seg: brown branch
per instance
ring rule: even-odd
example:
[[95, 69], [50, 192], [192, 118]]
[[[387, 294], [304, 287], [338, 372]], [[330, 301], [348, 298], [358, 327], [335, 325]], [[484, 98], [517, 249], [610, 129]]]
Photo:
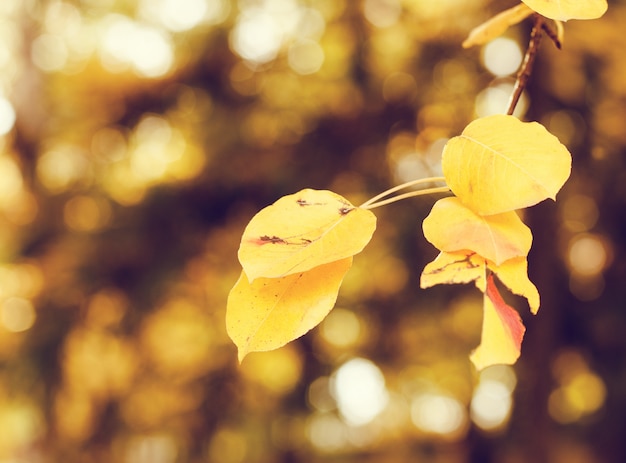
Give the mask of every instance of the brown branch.
[[554, 43], [556, 47], [560, 50], [562, 48], [562, 44], [560, 40], [556, 31], [554, 31], [552, 27], [545, 22], [542, 22], [542, 26], [541, 24], [542, 29], [546, 34]]
[[542, 35], [543, 25], [544, 24], [542, 15], [534, 14], [533, 18], [534, 22], [530, 37], [529, 45], [518, 73], [513, 92], [509, 101], [507, 114], [512, 115], [519, 100], [527, 84], [530, 77]]

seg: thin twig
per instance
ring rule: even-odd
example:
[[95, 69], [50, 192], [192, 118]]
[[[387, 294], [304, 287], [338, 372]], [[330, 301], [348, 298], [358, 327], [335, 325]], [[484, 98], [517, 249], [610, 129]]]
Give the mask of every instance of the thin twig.
[[398, 185], [383, 192], [373, 197], [361, 205], [360, 208], [366, 208], [380, 199], [385, 197], [400, 190], [414, 186], [420, 184], [426, 183], [441, 182], [445, 182], [445, 177], [429, 177], [427, 178], [417, 179]]
[[359, 207], [365, 209], [371, 209], [375, 208], [408, 198], [420, 196], [429, 194], [438, 193], [444, 193], [450, 191], [450, 187], [446, 186], [444, 187], [435, 187], [427, 189], [409, 192], [376, 202], [369, 202], [369, 204], [365, 204]]
[[513, 92], [509, 101], [507, 113], [508, 115], [512, 115], [527, 84], [530, 77], [542, 35], [543, 25], [543, 17], [538, 14], [533, 14], [534, 22], [527, 51], [517, 76]]
[[562, 46], [561, 40], [559, 39], [558, 32], [552, 29], [546, 22], [542, 22], [542, 29], [546, 34], [554, 43], [556, 47], [560, 50]]

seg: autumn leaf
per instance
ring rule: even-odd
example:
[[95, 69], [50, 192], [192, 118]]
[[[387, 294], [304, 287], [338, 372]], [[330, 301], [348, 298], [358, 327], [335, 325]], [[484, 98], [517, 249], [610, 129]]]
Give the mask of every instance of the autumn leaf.
[[441, 252], [433, 261], [426, 265], [421, 275], [420, 282], [420, 287], [423, 289], [440, 284], [463, 284], [478, 280], [485, 279], [486, 271], [486, 260], [475, 253], [471, 251], [463, 251], [459, 252]]
[[249, 352], [266, 351], [276, 349], [303, 335], [321, 322], [334, 306], [342, 280], [352, 264], [352, 256], [337, 261], [318, 266], [310, 270], [278, 278], [257, 278], [251, 284], [243, 271], [230, 293], [227, 302], [226, 324], [228, 334], [238, 348], [238, 355], [240, 363]]
[[530, 8], [542, 15], [548, 18], [562, 21], [566, 21], [570, 19], [595, 19], [600, 17], [606, 12], [608, 5], [606, 0], [521, 0]]
[[465, 48], [484, 44], [503, 34], [509, 27], [520, 22], [533, 13], [533, 10], [526, 5], [522, 3], [500, 13], [473, 29], [462, 45]]
[[330, 191], [306, 189], [294, 194], [285, 196], [256, 214], [249, 223], [243, 234], [238, 254], [239, 259], [245, 273], [251, 282], [260, 277], [275, 278], [306, 271], [318, 266], [352, 256], [360, 252], [370, 240], [376, 227], [376, 218], [371, 211], [356, 207], [341, 196]]
[[527, 261], [526, 257], [518, 257], [506, 261], [499, 266], [489, 262], [487, 264], [488, 268], [494, 272], [498, 278], [510, 291], [527, 299], [530, 309], [533, 314], [537, 314], [540, 304], [540, 296], [536, 287], [529, 279], [527, 273]]
[[495, 284], [493, 275], [489, 275], [487, 279], [487, 285], [484, 297], [484, 310], [481, 339], [481, 343], [471, 354], [470, 359], [479, 370], [495, 364], [514, 364], [519, 357], [525, 329], [518, 313], [504, 302]]
[[442, 167], [447, 184], [457, 197], [468, 207], [480, 215], [491, 215], [510, 211], [533, 205], [548, 198], [555, 199], [557, 193], [570, 175], [571, 165], [571, 155], [561, 143], [540, 124], [535, 122], [527, 123], [519, 121], [515, 116], [495, 115], [478, 119], [469, 124], [460, 135], [449, 140], [444, 149], [442, 157]]
[[440, 251], [451, 252], [470, 250], [491, 261], [500, 264], [509, 259], [527, 255], [530, 249], [532, 241], [532, 235], [530, 229], [525, 225], [514, 211], [488, 216], [480, 216], [460, 202], [459, 198], [449, 197], [438, 200], [434, 205], [430, 213], [423, 221], [423, 230], [425, 238]]

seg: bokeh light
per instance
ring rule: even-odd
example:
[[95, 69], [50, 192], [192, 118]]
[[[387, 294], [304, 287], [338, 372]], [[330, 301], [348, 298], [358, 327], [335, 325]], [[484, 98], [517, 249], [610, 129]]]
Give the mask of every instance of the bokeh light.
[[[476, 117], [505, 113], [526, 42], [529, 19], [482, 47], [463, 49], [460, 43], [470, 30], [501, 9], [495, 2], [400, 0], [57, 0], [44, 2], [5, 0], [0, 5], [0, 463], [35, 461], [256, 463], [270, 461], [431, 461], [457, 463], [482, 458], [501, 461], [622, 461], [623, 367], [624, 239], [624, 66], [626, 12], [614, 7], [599, 21], [569, 21], [562, 51], [543, 40], [530, 81], [514, 114], [544, 124], [573, 154], [572, 176], [557, 198], [524, 211], [524, 220], [534, 232], [528, 275], [542, 293], [542, 312], [529, 323], [521, 359], [516, 366], [495, 366], [477, 373], [466, 357], [479, 343], [483, 299], [473, 285], [419, 289], [419, 273], [437, 252], [423, 238], [419, 224], [437, 198], [427, 195], [377, 210], [377, 233], [345, 278], [335, 308], [319, 326], [300, 339], [275, 351], [251, 354], [241, 363], [224, 327], [227, 294], [242, 271], [236, 256], [242, 231], [255, 212], [283, 195], [304, 188], [332, 189], [357, 205], [393, 184], [440, 175], [443, 146]], [[538, 428], [551, 431], [537, 440]]]
[[466, 411], [464, 405], [454, 398], [443, 394], [425, 393], [414, 398], [411, 404], [411, 418], [416, 427], [427, 433], [432, 433], [443, 436], [451, 435], [456, 438], [461, 430], [462, 431], [467, 422]]
[[372, 361], [362, 358], [354, 358], [341, 365], [332, 376], [332, 392], [337, 402], [337, 406], [342, 417], [350, 424], [355, 426], [364, 425], [370, 422], [383, 410], [387, 403], [388, 395], [385, 385], [385, 379], [379, 368]]
[[161, 30], [148, 25], [139, 23], [127, 17], [121, 15], [111, 14], [107, 19], [101, 42], [100, 55], [102, 62], [106, 69], [112, 72], [121, 72], [130, 67], [140, 76], [151, 78], [160, 77], [168, 73], [173, 65], [174, 57], [173, 45], [169, 36]]
[[552, 392], [549, 397], [548, 409], [552, 418], [561, 423], [572, 423], [596, 412], [602, 407], [606, 399], [606, 387], [602, 379], [590, 369], [586, 360], [578, 351], [564, 350], [555, 358], [552, 368], [553, 374], [557, 382], [557, 386]]
[[0, 307], [0, 322], [5, 329], [11, 332], [20, 332], [25, 331], [31, 328], [35, 322], [36, 316], [35, 310], [32, 304], [29, 300], [15, 297], [12, 297], [5, 300]]
[[396, 0], [365, 0], [363, 7], [364, 15], [368, 21], [377, 27], [386, 27], [391, 26], [399, 20], [402, 9], [400, 1]]
[[496, 431], [501, 429], [507, 422], [512, 412], [513, 400], [512, 396], [516, 382], [515, 374], [512, 368], [508, 366], [497, 365], [484, 370], [480, 374], [480, 378], [479, 383], [474, 391], [470, 409], [472, 421], [481, 428], [488, 431]]
[[583, 194], [574, 194], [564, 199], [561, 205], [561, 213], [563, 221], [563, 225], [571, 232], [585, 232], [591, 230], [595, 225], [599, 218], [599, 212], [597, 204], [594, 198]]
[[145, 1], [140, 2], [139, 9], [144, 16], [158, 20], [168, 29], [176, 32], [180, 32], [192, 29], [202, 23], [208, 15], [209, 11], [209, 4], [214, 3], [212, 14], [216, 16], [220, 13], [224, 3], [220, 1], [212, 2], [205, 0], [181, 0], [177, 1], [173, 0]]
[[516, 72], [522, 63], [522, 53], [517, 42], [511, 39], [510, 38], [497, 38], [491, 41], [484, 46], [482, 52], [482, 59], [485, 66], [494, 76], [499, 77], [507, 76]]
[[364, 327], [362, 322], [354, 312], [340, 308], [335, 308], [324, 320], [321, 325], [320, 332], [325, 341], [336, 347], [348, 347], [357, 343], [363, 336]]
[[16, 119], [16, 115], [15, 110], [12, 104], [6, 99], [0, 97], [0, 136], [7, 134], [13, 127], [15, 123]]
[[603, 241], [599, 236], [591, 234], [578, 235], [570, 242], [568, 256], [569, 266], [573, 272], [583, 276], [590, 276], [599, 274], [606, 266], [609, 258], [606, 246]]
[[[503, 80], [496, 80], [489, 86], [476, 95], [476, 101], [475, 106], [477, 115], [480, 117], [506, 113], [514, 85], [513, 81]], [[519, 117], [524, 115], [529, 105], [526, 95], [523, 92], [513, 114]]]

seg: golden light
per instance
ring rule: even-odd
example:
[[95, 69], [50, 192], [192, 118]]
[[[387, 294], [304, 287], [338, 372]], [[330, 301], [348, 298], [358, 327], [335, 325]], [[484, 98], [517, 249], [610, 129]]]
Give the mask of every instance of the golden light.
[[358, 316], [353, 312], [342, 308], [334, 308], [321, 324], [320, 333], [325, 341], [337, 347], [347, 347], [356, 344], [360, 339], [363, 333], [363, 328], [362, 323]]
[[494, 76], [499, 77], [507, 76], [516, 72], [520, 66], [523, 58], [521, 50], [517, 42], [509, 38], [501, 37], [493, 40], [486, 44], [482, 50], [482, 60], [484, 65]]
[[91, 148], [92, 153], [100, 159], [106, 162], [119, 161], [123, 159], [127, 153], [127, 143], [125, 134], [122, 131], [122, 129], [111, 127], [106, 127], [98, 130], [92, 137]]
[[44, 284], [44, 278], [41, 268], [33, 264], [27, 262], [8, 264], [0, 266], [0, 297], [5, 298], [9, 298], [13, 296], [26, 299], [31, 299], [38, 295], [42, 289]]
[[100, 41], [100, 55], [103, 66], [110, 72], [123, 72], [130, 67], [140, 76], [151, 78], [161, 77], [169, 72], [174, 62], [174, 51], [170, 36], [160, 29], [136, 22], [126, 16], [115, 14], [111, 14], [105, 18], [106, 27]]
[[[202, 23], [205, 19], [208, 13], [210, 1], [204, 0], [144, 0], [139, 3], [139, 10], [141, 15], [151, 19], [155, 19], [159, 21], [168, 29], [175, 32], [182, 32], [192, 29]], [[218, 6], [222, 3], [217, 1]]]
[[89, 395], [83, 391], [67, 390], [62, 390], [55, 396], [53, 413], [55, 430], [61, 438], [76, 442], [80, 442], [85, 440], [90, 437], [93, 432], [96, 422], [96, 411]]
[[599, 235], [588, 233], [581, 233], [574, 236], [569, 242], [566, 257], [570, 272], [570, 282], [569, 286], [572, 294], [582, 301], [588, 301], [596, 299], [601, 296], [604, 290], [605, 284], [603, 273], [604, 269], [610, 265], [612, 258], [612, 248], [609, 242]]
[[158, 183], [184, 181], [195, 177], [201, 172], [207, 161], [206, 155], [199, 145], [187, 142], [185, 127], [174, 127], [168, 118], [149, 113], [144, 115], [134, 129], [128, 136], [116, 127], [104, 128], [100, 130], [93, 136], [91, 146], [92, 153], [102, 160], [105, 164], [100, 180], [107, 193], [116, 201], [125, 205], [135, 204], [142, 200], [148, 188]]
[[156, 462], [163, 463], [174, 463], [178, 458], [178, 444], [173, 436], [166, 434], [149, 434], [147, 435], [140, 435], [131, 437], [125, 444], [124, 461], [131, 461], [137, 463], [152, 463]]
[[289, 46], [288, 53], [288, 65], [297, 73], [303, 75], [313, 74], [320, 69], [324, 61], [324, 51], [317, 41], [309, 39], [304, 39], [295, 42]]
[[[79, 327], [70, 332], [65, 341], [62, 352], [62, 363], [63, 377], [66, 384], [75, 390], [74, 393], [81, 393], [102, 399], [113, 397], [126, 392], [132, 385], [137, 371], [138, 357], [133, 343], [126, 339], [103, 330]], [[88, 376], [84, 372], [89, 372]]]
[[29, 329], [34, 325], [36, 318], [36, 313], [33, 305], [31, 301], [23, 298], [16, 297], [12, 297], [5, 300], [0, 307], [0, 322], [4, 328], [8, 331], [16, 333], [25, 331]]
[[589, 196], [582, 194], [577, 194], [567, 197], [561, 204], [561, 214], [564, 226], [571, 232], [586, 232], [595, 226], [599, 218], [599, 210], [595, 199]]
[[549, 397], [548, 408], [550, 415], [557, 421], [563, 423], [573, 423], [590, 414], [598, 410], [604, 403], [606, 395], [606, 388], [601, 378], [595, 374], [590, 372], [581, 372], [568, 381], [568, 382], [552, 392]]
[[393, 72], [386, 76], [383, 85], [383, 98], [390, 103], [397, 103], [402, 102], [409, 103], [415, 98], [418, 93], [417, 84], [414, 77], [408, 73], [402, 72]]
[[40, 69], [45, 72], [54, 72], [62, 70], [65, 66], [68, 60], [69, 55], [69, 51], [63, 38], [54, 34], [42, 34], [34, 39], [31, 46], [31, 58], [34, 64]]
[[2, 429], [2, 433], [0, 433], [0, 457], [5, 461], [12, 461], [14, 456], [24, 452], [24, 449], [32, 448], [45, 431], [45, 419], [36, 403], [29, 399], [18, 396], [14, 397], [10, 397], [10, 401], [5, 402], [5, 397], [0, 396], [0, 429]]
[[486, 369], [480, 373], [480, 379], [472, 398], [470, 408], [471, 419], [476, 425], [485, 430], [494, 431], [501, 429], [507, 422], [511, 414], [513, 402], [512, 394], [516, 384], [516, 377], [514, 371], [511, 367], [504, 365], [497, 365]]
[[[506, 81], [495, 81], [488, 87], [480, 92], [477, 96], [475, 102], [475, 106], [476, 114], [480, 117], [484, 117], [497, 114], [506, 114], [508, 104], [512, 93], [514, 85], [512, 81], [504, 80]], [[522, 95], [514, 111], [514, 115], [518, 117], [522, 116], [526, 111], [528, 107], [528, 99], [525, 92]]]
[[471, 418], [480, 428], [488, 430], [499, 429], [509, 417], [512, 406], [512, 400], [510, 392], [505, 386], [498, 382], [494, 381], [484, 381], [477, 388], [472, 399], [471, 406]]
[[467, 416], [464, 405], [455, 398], [445, 394], [428, 392], [418, 394], [412, 399], [410, 411], [413, 424], [419, 429], [424, 432], [455, 438], [459, 436], [463, 431], [467, 424]]
[[132, 139], [133, 146], [130, 153], [130, 165], [133, 176], [142, 181], [149, 182], [163, 177], [167, 172], [170, 163], [180, 158], [185, 148], [185, 141], [178, 131], [174, 132], [169, 122], [165, 119], [157, 116], [146, 115], [136, 127]]
[[592, 234], [579, 234], [572, 239], [569, 244], [567, 253], [568, 261], [571, 271], [582, 276], [591, 276], [599, 274], [607, 265], [609, 259], [607, 245], [600, 236]]
[[248, 355], [241, 366], [241, 374], [249, 381], [259, 384], [269, 391], [279, 395], [284, 394], [292, 390], [300, 380], [302, 374], [303, 364], [303, 360], [301, 355], [297, 350], [294, 345], [291, 344], [273, 351]]
[[[186, 381], [171, 381], [155, 375], [151, 372], [145, 372], [141, 379], [135, 382], [131, 390], [122, 398], [120, 410], [125, 424], [132, 429], [154, 429], [166, 425], [173, 416], [191, 413], [199, 408], [205, 397], [203, 389], [191, 387]], [[156, 408], [155, 404], [160, 404]]]
[[205, 16], [205, 21], [209, 24], [217, 24], [222, 22], [226, 20], [230, 12], [231, 6], [231, 2], [228, 0], [208, 0], [207, 9]]
[[16, 119], [16, 113], [14, 108], [10, 101], [3, 97], [0, 97], [0, 136], [5, 135], [11, 131], [15, 123]]
[[245, 434], [235, 429], [222, 427], [214, 433], [208, 446], [208, 455], [211, 461], [218, 461], [222, 463], [244, 463], [248, 450], [248, 444]]
[[353, 358], [339, 367], [331, 377], [331, 389], [341, 415], [348, 424], [355, 426], [365, 425], [373, 420], [387, 406], [388, 395], [383, 374], [376, 364], [369, 360], [362, 358]]
[[98, 199], [85, 195], [80, 195], [72, 197], [65, 205], [63, 212], [65, 222], [69, 229], [81, 232], [90, 232], [98, 230], [102, 228], [108, 224], [111, 214], [111, 210], [107, 201], [103, 199]]
[[165, 376], [178, 375], [182, 378], [200, 376], [213, 365], [210, 355], [213, 339], [210, 321], [203, 310], [192, 302], [182, 298], [174, 298], [167, 301], [157, 310], [144, 320], [141, 336], [141, 344], [145, 354], [158, 372]]
[[265, 63], [275, 59], [282, 45], [283, 35], [280, 25], [275, 16], [258, 8], [250, 8], [243, 11], [231, 33], [231, 46], [234, 51], [246, 60], [252, 63]]
[[566, 350], [560, 353], [553, 362], [552, 369], [553, 374], [558, 384], [549, 397], [548, 410], [553, 419], [562, 423], [572, 423], [596, 412], [602, 407], [606, 399], [606, 387], [602, 378], [591, 370], [585, 358], [579, 352]]
[[307, 392], [307, 401], [311, 407], [320, 412], [328, 412], [334, 410], [336, 407], [336, 403], [331, 393], [331, 387], [330, 378], [325, 375], [314, 380], [309, 386]]
[[544, 124], [548, 130], [558, 138], [562, 143], [570, 148], [581, 143], [584, 138], [586, 130], [586, 122], [579, 112], [571, 110], [558, 110], [550, 113], [545, 117]]
[[322, 413], [317, 413], [312, 415], [307, 419], [306, 428], [306, 433], [307, 437], [313, 446], [325, 452], [331, 452], [340, 450], [349, 444], [348, 438], [347, 425], [334, 414]]
[[402, 6], [399, 0], [366, 0], [363, 4], [363, 11], [366, 19], [375, 26], [381, 28], [392, 26], [398, 21], [402, 12]]
[[230, 35], [230, 48], [245, 60], [252, 67], [272, 61], [277, 57], [287, 43], [292, 40], [288, 58], [290, 67], [300, 74], [310, 74], [319, 70], [324, 60], [324, 51], [318, 43], [325, 26], [325, 21], [320, 12], [315, 9], [304, 6], [293, 0], [275, 0], [245, 3], [240, 4], [240, 11]]
[[118, 290], [112, 288], [103, 290], [93, 295], [88, 302], [87, 307], [86, 322], [90, 327], [97, 328], [104, 328], [115, 327], [122, 319], [126, 312], [128, 301], [124, 293]]
[[36, 170], [38, 179], [47, 189], [53, 193], [60, 193], [87, 176], [89, 169], [89, 162], [80, 148], [69, 145], [60, 145], [46, 151], [41, 156], [37, 162]]
[[0, 182], [0, 204], [8, 203], [16, 199], [22, 191], [23, 185], [23, 179], [21, 171], [18, 165], [11, 157], [0, 154], [0, 178], [2, 178], [2, 182]]

